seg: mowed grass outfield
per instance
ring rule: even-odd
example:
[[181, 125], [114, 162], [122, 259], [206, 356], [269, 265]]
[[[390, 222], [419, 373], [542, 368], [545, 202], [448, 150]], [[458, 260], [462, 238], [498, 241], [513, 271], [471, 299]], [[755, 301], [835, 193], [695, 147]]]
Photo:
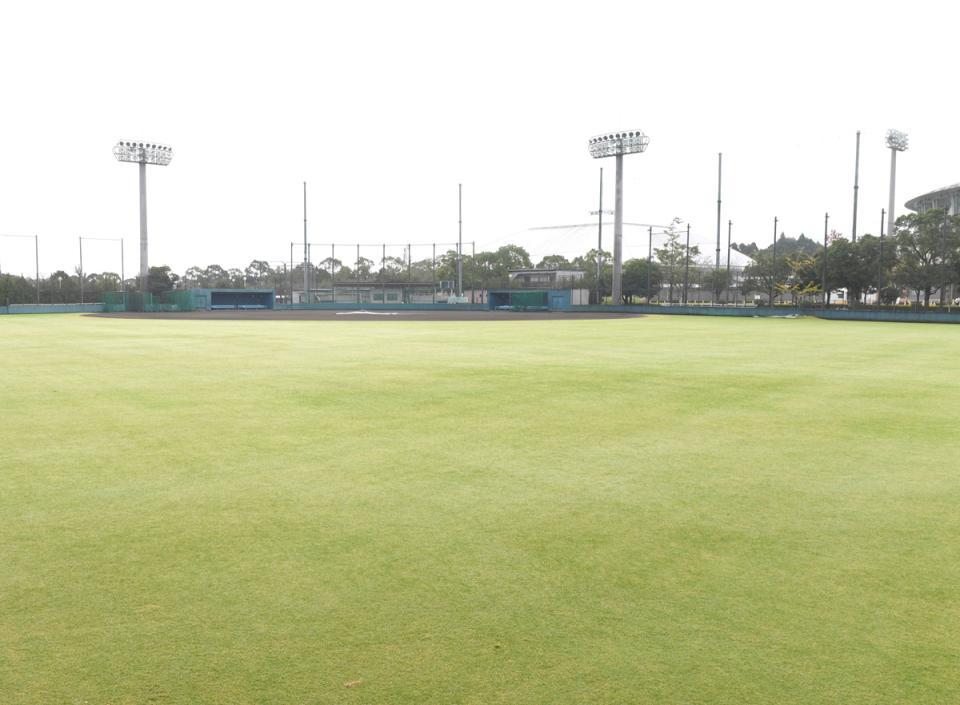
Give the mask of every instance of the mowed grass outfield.
[[407, 321], [213, 322], [18, 315], [0, 317], [0, 704], [119, 704], [646, 704], [957, 703], [960, 694], [960, 326], [657, 316], [629, 319], [436, 323]]

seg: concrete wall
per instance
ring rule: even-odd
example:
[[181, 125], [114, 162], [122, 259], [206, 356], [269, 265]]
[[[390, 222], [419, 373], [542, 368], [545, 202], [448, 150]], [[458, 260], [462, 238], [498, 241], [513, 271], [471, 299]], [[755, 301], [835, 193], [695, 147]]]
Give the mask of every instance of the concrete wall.
[[843, 310], [826, 310], [781, 306], [776, 307], [754, 306], [737, 307], [729, 306], [686, 306], [682, 305], [662, 306], [653, 305], [601, 306], [570, 306], [570, 312], [612, 312], [639, 313], [655, 315], [685, 315], [741, 317], [779, 317], [808, 316], [834, 320], [851, 320], [926, 323], [960, 323], [960, 311], [952, 313], [934, 312], [927, 313], [911, 311], [880, 311], [865, 309]]
[[7, 306], [0, 306], [0, 315], [5, 314], [32, 314], [55, 313], [98, 313], [104, 310], [104, 303], [89, 303], [87, 304], [14, 304]]

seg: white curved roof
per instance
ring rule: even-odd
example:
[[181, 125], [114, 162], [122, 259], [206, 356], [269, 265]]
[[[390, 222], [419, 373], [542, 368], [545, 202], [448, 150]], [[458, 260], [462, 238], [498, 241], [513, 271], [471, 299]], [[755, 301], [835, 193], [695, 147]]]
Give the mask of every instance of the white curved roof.
[[[936, 200], [945, 199], [956, 194], [960, 194], [960, 182], [952, 185], [937, 189], [919, 196], [912, 198], [905, 203], [905, 207], [911, 210], [918, 211], [921, 202], [931, 200]], [[945, 205], [949, 206], [949, 200]]]

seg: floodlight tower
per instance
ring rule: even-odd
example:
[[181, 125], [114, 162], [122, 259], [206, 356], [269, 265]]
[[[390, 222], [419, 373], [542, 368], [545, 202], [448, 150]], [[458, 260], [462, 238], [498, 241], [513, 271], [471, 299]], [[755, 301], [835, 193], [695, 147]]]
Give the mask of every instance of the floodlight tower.
[[641, 153], [645, 151], [649, 143], [649, 138], [642, 131], [634, 130], [603, 135], [591, 138], [588, 143], [590, 153], [595, 159], [616, 156], [615, 204], [614, 233], [614, 261], [612, 287], [612, 302], [616, 305], [622, 301], [622, 229], [623, 211], [622, 202], [623, 158], [624, 154]]
[[113, 153], [117, 161], [137, 163], [139, 167], [140, 225], [140, 267], [141, 291], [146, 292], [148, 288], [148, 277], [149, 273], [148, 258], [146, 182], [146, 165], [167, 166], [172, 159], [173, 153], [170, 146], [151, 143], [120, 141], [113, 148]]
[[891, 152], [888, 215], [888, 228], [891, 234], [895, 233], [894, 227], [895, 219], [894, 213], [895, 205], [896, 158], [897, 152], [907, 151], [908, 145], [908, 138], [907, 134], [898, 130], [890, 129], [886, 135], [886, 143]]

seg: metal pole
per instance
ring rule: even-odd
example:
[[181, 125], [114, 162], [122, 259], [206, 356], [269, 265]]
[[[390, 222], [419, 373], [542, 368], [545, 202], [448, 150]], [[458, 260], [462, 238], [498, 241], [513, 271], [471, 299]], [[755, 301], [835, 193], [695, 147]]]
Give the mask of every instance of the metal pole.
[[828, 248], [828, 229], [829, 213], [825, 214], [824, 229], [824, 246], [822, 270], [822, 280], [823, 300], [825, 308], [829, 303], [829, 292], [827, 286], [827, 270]]
[[719, 270], [720, 264], [721, 221], [721, 195], [722, 173], [722, 153], [718, 153], [718, 188], [717, 211], [717, 222], [716, 261], [715, 269]]
[[688, 300], [688, 284], [689, 262], [689, 250], [690, 228], [690, 224], [688, 223], [686, 231], [686, 241], [685, 252], [684, 273], [683, 296], [682, 298], [683, 304], [686, 305]]
[[303, 232], [304, 254], [303, 279], [304, 297], [309, 301], [308, 294], [309, 290], [308, 269], [307, 269], [309, 260], [307, 226], [307, 185], [305, 181], [303, 183]]
[[145, 293], [148, 291], [148, 278], [149, 274], [148, 257], [147, 220], [146, 175], [146, 161], [139, 161], [139, 171], [140, 222], [140, 263], [141, 291]]
[[[470, 303], [473, 304], [475, 296], [476, 282], [471, 282], [471, 299]], [[471, 262], [474, 263], [475, 261], [475, 241], [471, 241]]]
[[82, 240], [83, 240], [82, 236], [78, 238], [79, 240], [79, 248], [80, 270], [79, 274], [80, 284], [80, 303], [83, 304], [84, 302], [84, 284], [83, 263]]
[[436, 243], [432, 243], [432, 249], [431, 272], [432, 278], [433, 296], [432, 300], [435, 305], [436, 301]]
[[897, 150], [892, 148], [891, 149], [890, 180], [889, 187], [889, 200], [887, 212], [888, 229], [893, 235], [895, 226], [895, 192], [896, 170], [896, 158]]
[[615, 203], [614, 244], [614, 255], [612, 289], [612, 303], [619, 306], [622, 301], [622, 231], [623, 209], [622, 199], [623, 173], [623, 154], [621, 150], [616, 156]]
[[330, 266], [331, 270], [331, 302], [336, 304], [335, 291], [335, 244], [331, 242], [331, 262]]
[[385, 272], [385, 250], [386, 246], [384, 242], [382, 245], [381, 274], [381, 287], [382, 299], [381, 303], [386, 304]]
[[457, 262], [458, 290], [458, 298], [463, 296], [462, 281], [462, 184], [458, 184], [458, 239]]
[[884, 238], [885, 216], [885, 210], [881, 208], [881, 218], [880, 233], [879, 252], [880, 256], [878, 266], [879, 270], [878, 279], [878, 306], [880, 301], [880, 293], [882, 288], [883, 272], [883, 250]]
[[361, 299], [359, 281], [360, 257], [360, 246], [358, 242], [356, 246], [357, 257], [356, 255], [355, 274], [355, 279], [357, 283], [356, 289], [357, 301], [358, 306], [361, 302]]
[[856, 134], [856, 148], [855, 171], [854, 196], [853, 205], [852, 242], [857, 242], [857, 213], [858, 209], [859, 169], [860, 147], [860, 131], [858, 130]]
[[124, 260], [124, 242], [122, 238], [120, 239], [121, 247], [121, 291], [125, 293], [125, 283]]
[[598, 238], [597, 261], [597, 280], [596, 284], [597, 304], [602, 304], [602, 230], [603, 206], [603, 169], [601, 166], [600, 171], [599, 196], [598, 219]]
[[727, 297], [726, 295], [727, 303], [729, 300], [729, 290], [731, 286], [730, 273], [731, 236], [732, 228], [732, 220], [728, 220], [728, 236], [727, 249], [726, 272], [725, 282], [727, 290]]
[[[36, 290], [37, 304], [41, 303], [40, 302], [40, 288], [39, 267], [38, 244], [38, 236], [34, 234], [35, 246], [35, 264]], [[51, 296], [51, 303], [52, 301], [52, 294]]]
[[647, 302], [650, 303], [651, 295], [651, 280], [652, 258], [652, 226], [648, 226], [648, 248], [647, 269], [646, 284]]
[[769, 294], [769, 305], [773, 306], [774, 300], [774, 291], [776, 283], [776, 249], [777, 241], [778, 217], [775, 217], [774, 222], [773, 244], [772, 255], [771, 286]]

